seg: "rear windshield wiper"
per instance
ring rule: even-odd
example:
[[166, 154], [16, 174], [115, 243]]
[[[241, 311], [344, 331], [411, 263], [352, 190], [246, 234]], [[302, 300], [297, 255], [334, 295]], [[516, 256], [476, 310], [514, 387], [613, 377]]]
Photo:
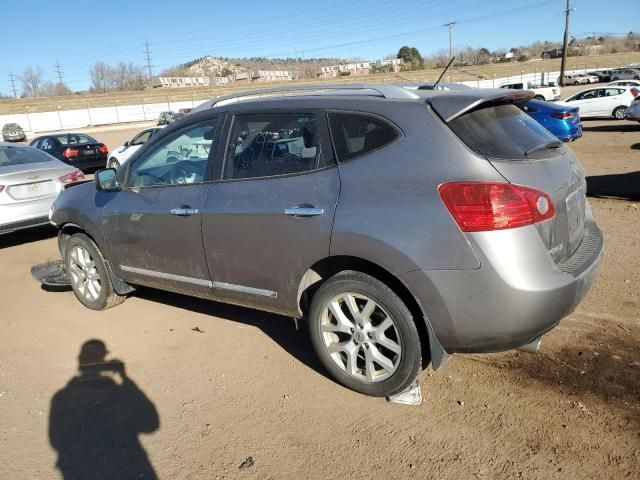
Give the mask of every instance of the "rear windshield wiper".
[[548, 149], [554, 149], [559, 148], [564, 143], [558, 140], [553, 140], [533, 147], [529, 149], [524, 152], [524, 155], [528, 155], [537, 151]]

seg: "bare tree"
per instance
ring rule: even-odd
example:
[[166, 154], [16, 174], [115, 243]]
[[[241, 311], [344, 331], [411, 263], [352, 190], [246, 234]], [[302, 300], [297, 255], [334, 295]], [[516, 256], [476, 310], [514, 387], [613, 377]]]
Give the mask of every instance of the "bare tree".
[[117, 74], [112, 67], [105, 63], [98, 61], [89, 70], [93, 91], [100, 91], [104, 93], [112, 89], [116, 81]]
[[20, 78], [23, 84], [23, 90], [22, 97], [34, 97], [39, 96], [43, 81], [43, 75], [42, 70], [38, 67], [34, 69], [30, 67], [25, 70]]

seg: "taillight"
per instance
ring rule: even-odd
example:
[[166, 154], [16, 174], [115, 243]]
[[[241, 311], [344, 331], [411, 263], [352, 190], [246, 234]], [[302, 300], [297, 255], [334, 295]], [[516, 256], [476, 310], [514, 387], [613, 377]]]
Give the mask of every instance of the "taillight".
[[562, 119], [572, 118], [576, 115], [572, 112], [565, 112], [561, 113], [555, 113], [551, 115], [553, 118]]
[[61, 177], [59, 177], [59, 180], [66, 184], [74, 182], [83, 180], [85, 179], [84, 175], [81, 171], [76, 169], [72, 172]]
[[4, 189], [4, 185], [0, 185], [0, 194]]
[[99, 148], [98, 146], [98, 151], [102, 154], [108, 154], [108, 147], [106, 145], [102, 144], [100, 144]]
[[634, 98], [637, 98], [640, 93], [640, 90], [639, 90], [635, 88], [631, 88], [630, 91]]
[[461, 229], [466, 232], [488, 231], [514, 228], [537, 223], [552, 218], [555, 212], [551, 198], [544, 192], [528, 187], [506, 183], [492, 182], [452, 182], [440, 185], [438, 191], [446, 206]]
[[79, 150], [74, 148], [67, 148], [62, 153], [65, 158], [71, 158], [75, 157], [79, 155]]

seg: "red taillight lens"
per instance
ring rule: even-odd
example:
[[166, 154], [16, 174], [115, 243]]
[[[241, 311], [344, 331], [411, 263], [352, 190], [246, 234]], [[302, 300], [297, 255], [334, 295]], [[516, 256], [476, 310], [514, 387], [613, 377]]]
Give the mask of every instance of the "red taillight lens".
[[449, 211], [461, 229], [466, 232], [499, 230], [519, 227], [536, 223], [552, 218], [555, 212], [552, 200], [546, 193], [529, 187], [505, 183], [491, 182], [453, 182], [440, 185], [438, 191]]
[[83, 180], [85, 179], [84, 174], [79, 170], [74, 170], [74, 171], [61, 177], [59, 177], [60, 181], [61, 181], [66, 184], [78, 181]]
[[572, 112], [565, 112], [561, 113], [555, 113], [551, 115], [553, 118], [562, 119], [572, 118], [576, 115]]
[[108, 147], [106, 145], [102, 144], [98, 147], [98, 151], [102, 154], [108, 154]]
[[63, 156], [66, 158], [71, 158], [75, 157], [79, 155], [79, 150], [74, 148], [68, 148], [63, 151]]
[[635, 98], [640, 94], [640, 90], [639, 90], [635, 88], [631, 88], [630, 91], [630, 92], [633, 96]]

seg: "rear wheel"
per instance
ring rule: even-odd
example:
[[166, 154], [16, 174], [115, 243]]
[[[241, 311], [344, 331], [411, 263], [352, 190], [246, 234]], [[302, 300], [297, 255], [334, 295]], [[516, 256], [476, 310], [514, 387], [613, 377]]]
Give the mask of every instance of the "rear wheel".
[[316, 353], [323, 364], [336, 381], [348, 388], [367, 395], [378, 396], [391, 396], [408, 388], [418, 375], [422, 365], [420, 338], [411, 314], [401, 299], [385, 284], [370, 276], [360, 272], [344, 271], [326, 281], [313, 296], [309, 317], [310, 336]]
[[626, 115], [627, 107], [623, 106], [620, 106], [613, 110], [612, 116], [616, 119], [621, 120], [625, 119]]
[[114, 291], [105, 261], [97, 246], [88, 236], [79, 233], [72, 236], [66, 243], [64, 259], [66, 268], [73, 291], [79, 301], [88, 308], [95, 310], [102, 310], [110, 308], [123, 302], [126, 297], [118, 294]]

